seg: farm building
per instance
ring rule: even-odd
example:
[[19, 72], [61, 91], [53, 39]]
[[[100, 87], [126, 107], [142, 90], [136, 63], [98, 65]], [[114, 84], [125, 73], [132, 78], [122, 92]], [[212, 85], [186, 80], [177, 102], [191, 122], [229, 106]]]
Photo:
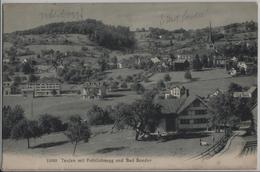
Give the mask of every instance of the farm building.
[[16, 87], [15, 89], [14, 83], [7, 75], [3, 75], [3, 95], [7, 96], [15, 93]]
[[257, 87], [253, 86], [251, 87], [246, 91], [236, 92], [233, 93], [233, 97], [238, 98], [238, 97], [245, 98], [256, 98], [257, 96]]
[[165, 99], [172, 98], [181, 98], [183, 96], [189, 96], [189, 90], [182, 86], [183, 87], [179, 86], [175, 86], [171, 88], [165, 92], [164, 97]]
[[186, 60], [184, 61], [176, 61], [173, 63], [173, 67], [175, 71], [183, 71], [189, 69], [190, 65], [190, 63]]
[[217, 96], [222, 93], [224, 93], [224, 91], [219, 89], [216, 89], [215, 91], [208, 95], [208, 98], [211, 98]]
[[183, 62], [187, 60], [188, 62], [192, 62], [193, 58], [193, 56], [188, 54], [178, 54], [177, 57], [177, 61], [181, 62], [182, 61]]
[[162, 106], [162, 110], [163, 116], [161, 120], [158, 128], [157, 131], [162, 132], [171, 132], [194, 131], [207, 131], [212, 129], [212, 125], [211, 120], [212, 116], [206, 103], [203, 99], [198, 96], [189, 96], [184, 98], [176, 99], [159, 99], [155, 100], [155, 103], [160, 105]]
[[34, 83], [28, 83], [26, 87], [22, 89], [22, 94], [25, 96], [41, 97], [52, 96], [60, 95], [61, 88], [60, 83], [56, 78], [49, 78], [45, 77]]
[[89, 99], [100, 98], [104, 98], [105, 95], [106, 97], [106, 86], [105, 82], [86, 82], [83, 86], [82, 91], [82, 95], [83, 99]]

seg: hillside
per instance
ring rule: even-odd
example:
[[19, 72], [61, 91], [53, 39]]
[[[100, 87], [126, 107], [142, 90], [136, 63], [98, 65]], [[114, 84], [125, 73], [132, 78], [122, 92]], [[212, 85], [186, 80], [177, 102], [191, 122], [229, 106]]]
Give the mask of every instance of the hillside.
[[31, 29], [23, 31], [19, 31], [15, 32], [15, 34], [22, 35], [26, 35], [31, 34], [35, 35], [44, 34], [81, 34], [88, 35], [89, 39], [93, 41], [98, 43], [100, 45], [108, 48], [113, 49], [132, 48], [134, 45], [134, 40], [133, 35], [130, 31], [128, 27], [118, 26], [117, 27], [103, 24], [101, 21], [99, 21], [92, 19], [88, 19], [83, 21], [67, 22], [53, 23], [41, 26]]

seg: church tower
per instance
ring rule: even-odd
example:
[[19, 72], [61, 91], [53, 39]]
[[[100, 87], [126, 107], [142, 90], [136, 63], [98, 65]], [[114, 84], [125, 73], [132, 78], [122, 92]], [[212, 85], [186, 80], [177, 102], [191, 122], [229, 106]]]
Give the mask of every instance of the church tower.
[[207, 49], [214, 49], [214, 41], [212, 37], [212, 33], [211, 22], [210, 22], [208, 34], [207, 47]]

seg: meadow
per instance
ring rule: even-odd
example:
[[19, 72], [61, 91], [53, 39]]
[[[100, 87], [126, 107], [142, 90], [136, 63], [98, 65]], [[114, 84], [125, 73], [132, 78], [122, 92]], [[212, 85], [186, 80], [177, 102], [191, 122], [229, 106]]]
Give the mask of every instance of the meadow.
[[[77, 147], [76, 154], [78, 156], [88, 155], [117, 156], [181, 156], [190, 157], [198, 154], [204, 151], [209, 148], [213, 144], [212, 139], [212, 135], [214, 135], [216, 143], [223, 135], [223, 133], [209, 133], [203, 136], [195, 137], [191, 137], [181, 138], [165, 141], [160, 140], [156, 141], [135, 141], [135, 131], [131, 129], [126, 129], [118, 131], [111, 133], [112, 125], [108, 125], [102, 126], [91, 126], [92, 135], [88, 143], [80, 142]], [[25, 140], [14, 141], [9, 139], [4, 140], [3, 147], [3, 152], [14, 153], [21, 153], [24, 155], [54, 155], [67, 154], [71, 155], [73, 150], [73, 146], [68, 140], [66, 136], [62, 133], [51, 133], [53, 134], [45, 135], [36, 139], [31, 139], [31, 143], [32, 149], [27, 149], [27, 141]], [[200, 146], [200, 138], [210, 144], [209, 146]]]

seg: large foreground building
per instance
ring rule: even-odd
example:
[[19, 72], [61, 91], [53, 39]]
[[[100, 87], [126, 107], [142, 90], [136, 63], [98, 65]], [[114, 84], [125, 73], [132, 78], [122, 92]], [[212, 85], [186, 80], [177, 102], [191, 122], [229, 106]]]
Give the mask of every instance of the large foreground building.
[[155, 103], [161, 105], [162, 109], [163, 116], [160, 122], [158, 129], [159, 132], [164, 132], [197, 131], [207, 131], [212, 129], [212, 123], [211, 121], [212, 115], [210, 112], [206, 102], [200, 97], [198, 96], [187, 96], [189, 97], [184, 97], [176, 99], [159, 99], [155, 100]]

